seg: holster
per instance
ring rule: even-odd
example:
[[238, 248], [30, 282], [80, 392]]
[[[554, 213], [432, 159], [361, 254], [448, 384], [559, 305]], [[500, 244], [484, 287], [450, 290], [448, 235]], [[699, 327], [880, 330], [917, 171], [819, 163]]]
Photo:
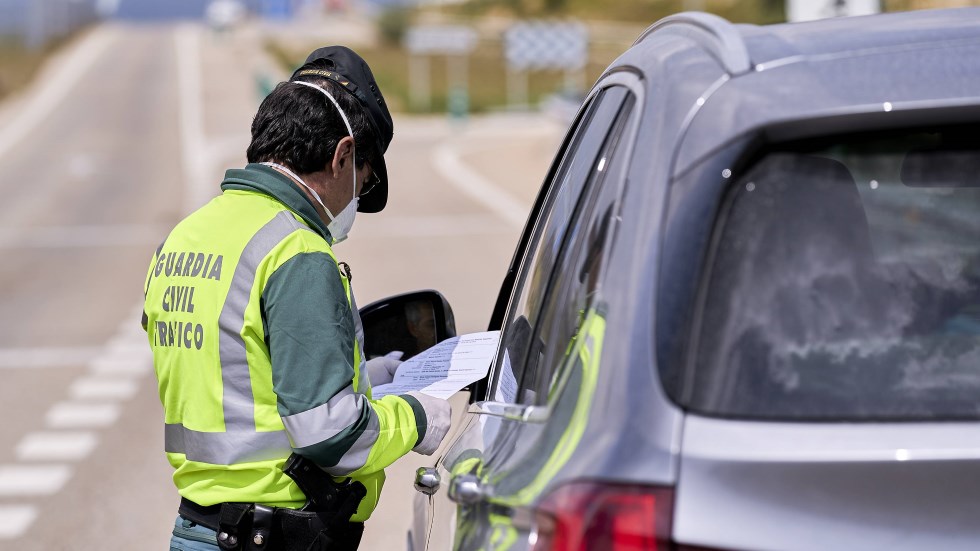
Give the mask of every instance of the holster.
[[319, 512], [270, 507], [258, 504], [242, 503], [226, 503], [209, 507], [201, 507], [187, 500], [182, 500], [179, 512], [185, 518], [216, 531], [218, 547], [225, 551], [327, 551], [356, 549], [363, 530], [363, 523], [349, 523], [350, 517], [356, 509], [356, 504], [345, 517], [341, 511]]

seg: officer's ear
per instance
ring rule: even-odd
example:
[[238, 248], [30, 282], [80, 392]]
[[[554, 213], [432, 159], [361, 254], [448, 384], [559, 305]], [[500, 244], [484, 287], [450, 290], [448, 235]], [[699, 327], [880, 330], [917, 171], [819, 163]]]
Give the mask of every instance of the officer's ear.
[[334, 178], [339, 178], [343, 170], [347, 168], [348, 163], [353, 163], [354, 159], [354, 138], [347, 136], [340, 140], [335, 151], [331, 166], [332, 174]]

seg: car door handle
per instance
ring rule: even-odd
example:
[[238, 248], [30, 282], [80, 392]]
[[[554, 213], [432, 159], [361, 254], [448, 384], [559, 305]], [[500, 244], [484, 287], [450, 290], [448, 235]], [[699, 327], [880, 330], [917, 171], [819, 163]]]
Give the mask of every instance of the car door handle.
[[546, 422], [549, 418], [550, 412], [547, 406], [524, 405], [500, 402], [484, 401], [480, 401], [470, 405], [468, 409], [468, 413], [502, 418], [510, 420], [531, 423], [541, 423]]
[[460, 505], [472, 505], [490, 496], [489, 488], [485, 486], [475, 474], [462, 474], [452, 478], [449, 487], [448, 496], [450, 500]]
[[427, 468], [423, 467], [416, 470], [415, 489], [420, 492], [427, 495], [434, 495], [438, 490], [441, 482], [441, 478], [436, 468]]

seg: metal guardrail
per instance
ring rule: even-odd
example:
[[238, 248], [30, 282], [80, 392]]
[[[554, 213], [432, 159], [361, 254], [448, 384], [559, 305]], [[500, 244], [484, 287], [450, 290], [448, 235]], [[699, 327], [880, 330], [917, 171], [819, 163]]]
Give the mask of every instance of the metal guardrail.
[[39, 48], [53, 40], [63, 37], [99, 19], [99, 0], [0, 0], [0, 38], [18, 41], [30, 48]]

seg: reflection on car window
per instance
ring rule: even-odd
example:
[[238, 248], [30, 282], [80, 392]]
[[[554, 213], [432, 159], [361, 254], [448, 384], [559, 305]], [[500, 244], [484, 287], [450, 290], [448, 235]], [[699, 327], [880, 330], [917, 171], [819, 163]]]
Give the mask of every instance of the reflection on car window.
[[543, 360], [526, 371], [521, 387], [530, 395], [525, 396], [527, 402], [547, 403], [562, 387], [568, 375], [568, 366], [576, 360], [572, 353], [584, 323], [592, 310], [600, 307], [599, 302], [608, 246], [615, 228], [615, 213], [616, 201], [621, 191], [617, 185], [625, 176], [619, 172], [626, 168], [616, 155], [632, 103], [626, 101], [613, 132], [607, 141], [591, 176], [593, 182], [586, 188], [593, 192], [589, 202], [583, 206], [583, 214], [568, 237], [566, 252], [555, 272], [556, 276], [540, 315], [539, 331], [532, 343], [540, 349], [531, 353], [532, 357], [542, 356]]
[[548, 301], [541, 315], [541, 334], [534, 342], [540, 347], [543, 358], [536, 371], [526, 375], [523, 386], [536, 395], [536, 402], [543, 404], [561, 390], [568, 363], [577, 360], [577, 355], [572, 354], [584, 323], [592, 309], [599, 308], [601, 284], [609, 236], [614, 227], [613, 212], [615, 198], [610, 195], [597, 210], [598, 216], [590, 220], [586, 241], [583, 247], [577, 248], [575, 254], [564, 262], [553, 294], [554, 300]]
[[603, 92], [593, 101], [561, 163], [528, 249], [511, 302], [508, 317], [503, 332], [493, 396], [497, 401], [518, 401], [526, 403], [534, 399], [524, 391], [533, 386], [539, 364], [545, 352], [541, 345], [531, 342], [536, 334], [543, 302], [563, 244], [577, 241], [578, 225], [571, 222], [578, 209], [583, 190], [588, 182], [608, 171], [608, 136], [615, 125], [628, 92], [623, 88], [611, 88]]
[[935, 131], [906, 131], [804, 143], [768, 152], [735, 183], [724, 203], [698, 318], [680, 399], [693, 409], [714, 414], [777, 419], [891, 420], [980, 418], [980, 225], [980, 142], [975, 128], [948, 128]]

